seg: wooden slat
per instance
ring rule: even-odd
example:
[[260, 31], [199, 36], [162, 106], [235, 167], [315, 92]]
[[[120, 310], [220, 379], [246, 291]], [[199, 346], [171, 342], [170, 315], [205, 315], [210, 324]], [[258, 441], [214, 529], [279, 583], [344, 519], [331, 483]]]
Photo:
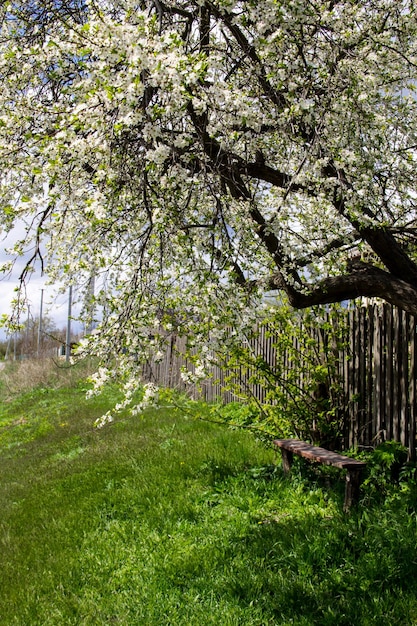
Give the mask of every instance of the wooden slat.
[[278, 447], [288, 450], [293, 453], [313, 461], [317, 461], [323, 464], [329, 465], [343, 469], [358, 469], [366, 467], [366, 463], [348, 457], [308, 443], [291, 439], [277, 439], [272, 442]]
[[357, 409], [358, 431], [358, 437], [360, 441], [366, 440], [366, 431], [368, 427], [368, 422], [369, 418], [366, 409], [367, 401], [366, 394], [367, 392], [366, 377], [366, 308], [362, 307], [359, 312], [357, 327], [358, 331], [358, 342], [357, 346], [358, 358], [358, 392], [357, 392], [359, 400]]
[[390, 438], [392, 438], [399, 441], [399, 429], [400, 423], [399, 419], [400, 405], [400, 398], [399, 394], [400, 388], [399, 374], [400, 364], [400, 326], [399, 313], [398, 309], [394, 309], [393, 314], [393, 374], [392, 378], [393, 390], [393, 430]]
[[365, 355], [366, 363], [366, 394], [367, 398], [366, 407], [366, 413], [368, 422], [368, 426], [363, 443], [364, 446], [371, 446], [374, 431], [373, 416], [373, 349], [374, 321], [375, 305], [371, 305], [367, 307], [367, 331]]
[[416, 431], [417, 409], [417, 349], [416, 326], [417, 319], [411, 315], [410, 320], [410, 369], [409, 392], [410, 405], [409, 422], [409, 432], [408, 455], [410, 461], [415, 462], [416, 460]]
[[403, 312], [401, 320], [401, 359], [400, 382], [400, 434], [399, 439], [403, 446], [408, 446], [408, 428], [407, 421], [409, 410], [409, 396], [408, 392], [409, 388], [409, 315]]
[[354, 447], [358, 444], [357, 437], [356, 417], [355, 413], [354, 400], [356, 391], [355, 362], [354, 356], [355, 352], [355, 334], [354, 330], [355, 324], [355, 310], [351, 310], [349, 317], [349, 357], [348, 380], [349, 418], [351, 432], [350, 443], [350, 447]]
[[394, 340], [393, 333], [393, 310], [391, 306], [384, 305], [385, 325], [385, 343], [384, 347], [385, 355], [385, 370], [384, 374], [385, 400], [384, 404], [385, 414], [385, 423], [387, 426], [387, 438], [390, 439], [393, 435], [394, 409], [394, 405], [393, 400], [394, 396], [393, 379], [393, 344]]
[[374, 442], [381, 438], [381, 388], [382, 384], [381, 375], [382, 366], [381, 363], [382, 357], [380, 348], [381, 342], [381, 323], [380, 316], [376, 315], [374, 319], [374, 334], [373, 338], [374, 348], [374, 357], [373, 361], [374, 367], [374, 387], [373, 391], [374, 419]]

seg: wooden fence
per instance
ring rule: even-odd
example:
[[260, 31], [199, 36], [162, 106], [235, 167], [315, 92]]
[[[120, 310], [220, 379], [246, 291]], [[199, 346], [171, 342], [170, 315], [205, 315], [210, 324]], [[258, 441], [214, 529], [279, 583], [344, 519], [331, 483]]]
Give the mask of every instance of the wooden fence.
[[[343, 321], [344, 342], [332, 350], [337, 352], [335, 360], [344, 395], [342, 419], [344, 426], [342, 447], [371, 447], [382, 441], [394, 439], [409, 448], [409, 458], [416, 459], [417, 385], [416, 363], [417, 359], [416, 319], [399, 309], [388, 305], [372, 305], [344, 311], [346, 317]], [[267, 391], [264, 384], [251, 384], [250, 370], [240, 366], [232, 371], [217, 365], [212, 367], [211, 377], [198, 386], [191, 387], [185, 384], [181, 376], [181, 367], [193, 371], [193, 364], [184, 357], [186, 345], [185, 338], [172, 336], [163, 361], [148, 364], [145, 373], [146, 378], [164, 386], [180, 389], [212, 401], [220, 399], [224, 402], [236, 401], [240, 398], [225, 387], [225, 380], [234, 377], [240, 385], [249, 389], [251, 394], [262, 404], [265, 400]], [[294, 365], [291, 353], [299, 348], [299, 336], [292, 339], [292, 350], [285, 349], [278, 352], [276, 338], [263, 326], [257, 336], [249, 340], [254, 357], [261, 355], [263, 360], [274, 370], [280, 364], [281, 371], [289, 373]], [[317, 332], [315, 338], [318, 353], [323, 358], [326, 339], [322, 327]], [[301, 388], [308, 382], [301, 367], [298, 382]]]

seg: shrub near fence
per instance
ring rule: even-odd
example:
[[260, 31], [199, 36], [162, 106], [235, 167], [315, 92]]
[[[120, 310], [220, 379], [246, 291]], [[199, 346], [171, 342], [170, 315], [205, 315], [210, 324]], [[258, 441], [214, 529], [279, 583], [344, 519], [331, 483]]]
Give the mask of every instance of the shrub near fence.
[[[310, 321], [306, 324], [302, 315], [299, 319], [300, 329], [294, 328], [293, 337], [288, 337], [275, 326], [272, 330], [262, 324], [246, 342], [247, 354], [251, 354], [251, 361], [218, 364], [213, 366], [211, 376], [200, 385], [191, 388], [182, 381], [181, 368], [193, 370], [193, 360], [186, 357], [186, 339], [173, 335], [170, 339], [163, 362], [147, 364], [144, 377], [163, 386], [180, 389], [211, 402], [220, 399], [224, 402], [245, 401], [250, 397], [260, 404], [274, 403], [272, 389], [291, 397], [291, 389], [300, 388], [307, 399], [305, 406], [310, 409], [320, 393], [319, 379], [311, 381], [311, 369], [302, 365], [315, 354], [317, 358], [315, 368], [328, 367], [330, 357], [334, 381], [329, 381], [329, 369], [323, 380], [333, 406], [333, 422], [339, 425], [339, 448], [374, 446], [381, 441], [393, 439], [408, 447], [410, 458], [414, 460], [416, 455], [417, 383], [416, 365], [417, 357], [416, 319], [398, 308], [385, 304], [339, 310], [337, 318], [321, 311], [325, 323], [316, 326]], [[264, 376], [255, 375], [256, 366], [263, 363]], [[339, 326], [339, 340], [335, 341], [334, 324]], [[314, 441], [314, 417], [310, 439]], [[335, 380], [340, 386], [335, 393]]]

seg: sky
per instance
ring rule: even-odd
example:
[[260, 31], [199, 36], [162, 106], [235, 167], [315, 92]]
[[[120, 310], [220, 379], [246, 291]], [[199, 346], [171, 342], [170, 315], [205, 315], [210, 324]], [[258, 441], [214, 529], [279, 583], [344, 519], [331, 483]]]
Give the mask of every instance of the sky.
[[[39, 269], [31, 275], [27, 285], [27, 293], [31, 317], [39, 317], [41, 304], [43, 299], [42, 316], [47, 316], [54, 322], [58, 329], [67, 328], [69, 292], [57, 294], [59, 285], [48, 285], [46, 276], [42, 276]], [[23, 258], [16, 261], [11, 274], [0, 273], [0, 319], [3, 314], [9, 315], [11, 311], [11, 301], [16, 295], [15, 291], [19, 284], [19, 277], [24, 267], [25, 261]], [[0, 239], [0, 266], [13, 258], [5, 250], [24, 233], [23, 225], [18, 225], [7, 238]], [[79, 332], [81, 328], [79, 323], [72, 321], [71, 325], [73, 332]], [[5, 329], [0, 327], [0, 341], [7, 340], [7, 335]], [[76, 316], [80, 308], [74, 303], [72, 309], [72, 316]], [[76, 285], [73, 289], [73, 302], [77, 297]]]

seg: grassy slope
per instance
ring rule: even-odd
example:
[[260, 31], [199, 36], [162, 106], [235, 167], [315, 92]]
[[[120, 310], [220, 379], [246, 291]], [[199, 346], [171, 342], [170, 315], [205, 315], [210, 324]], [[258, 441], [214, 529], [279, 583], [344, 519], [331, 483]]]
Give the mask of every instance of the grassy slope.
[[92, 429], [93, 420], [115, 399], [111, 388], [104, 397], [86, 402], [82, 385], [71, 388], [30, 391], [0, 406], [0, 624], [30, 626], [73, 625], [227, 626], [295, 624], [300, 625], [417, 624], [417, 568], [415, 499], [410, 488], [389, 492], [384, 501], [365, 493], [366, 505], [348, 517], [342, 515], [343, 484], [322, 488], [310, 478], [295, 471], [292, 480], [283, 479], [279, 469], [273, 468], [273, 453], [247, 434], [187, 418], [171, 408], [147, 412], [143, 419], [125, 420], [99, 431]]

